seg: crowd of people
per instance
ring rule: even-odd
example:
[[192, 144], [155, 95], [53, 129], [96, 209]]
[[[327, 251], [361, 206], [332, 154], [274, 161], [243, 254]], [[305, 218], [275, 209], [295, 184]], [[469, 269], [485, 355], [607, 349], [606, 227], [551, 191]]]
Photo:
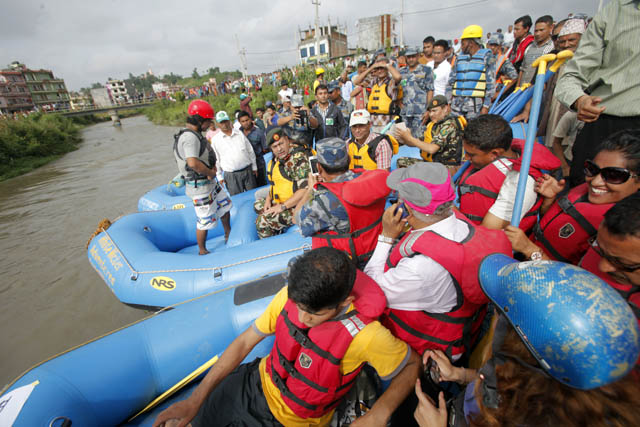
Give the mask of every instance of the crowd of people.
[[[230, 345], [189, 398], [163, 410], [154, 425], [335, 425], [343, 420], [345, 398], [357, 400], [354, 425], [598, 425], [640, 425], [640, 390], [638, 360], [640, 353], [640, 112], [640, 77], [631, 71], [640, 60], [640, 9], [636, 0], [613, 0], [591, 19], [576, 15], [556, 22], [551, 16], [517, 18], [509, 29], [485, 35], [479, 25], [469, 25], [454, 44], [426, 36], [422, 50], [408, 48], [392, 58], [379, 51], [370, 61], [347, 67], [336, 80], [325, 81], [325, 69], [317, 67], [311, 104], [284, 79], [277, 99], [252, 111], [250, 90], [240, 93], [241, 109], [231, 116], [198, 99], [190, 103], [186, 128], [175, 137], [174, 155], [196, 209], [199, 252], [206, 255], [206, 233], [220, 220], [228, 238], [230, 195], [256, 188], [256, 228], [259, 238], [270, 238], [297, 224], [302, 235], [311, 237], [313, 249], [290, 263], [286, 286], [278, 292], [264, 313]], [[536, 58], [568, 49], [574, 56], [545, 85], [536, 142], [529, 162], [523, 161], [524, 141], [513, 138], [511, 123], [488, 110], [504, 93], [534, 81]], [[270, 355], [247, 364], [240, 363], [261, 340], [276, 335]], [[401, 143], [421, 149], [420, 158], [399, 158], [393, 172], [390, 161]], [[522, 165], [530, 162], [519, 218], [514, 207]], [[377, 392], [370, 402], [351, 392], [353, 385], [367, 382]], [[504, 267], [490, 280], [483, 280], [487, 256]], [[513, 120], [528, 120], [531, 102]], [[527, 282], [516, 286], [520, 272], [531, 272]], [[271, 150], [272, 158], [266, 165], [263, 156]]]

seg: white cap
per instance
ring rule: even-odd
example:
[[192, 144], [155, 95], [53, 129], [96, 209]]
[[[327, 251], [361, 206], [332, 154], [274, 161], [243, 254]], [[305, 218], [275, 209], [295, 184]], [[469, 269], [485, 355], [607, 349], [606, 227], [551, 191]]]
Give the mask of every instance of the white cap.
[[370, 121], [370, 113], [365, 109], [359, 109], [361, 110], [356, 110], [352, 112], [350, 119], [349, 126], [353, 126], [359, 124], [368, 124]]

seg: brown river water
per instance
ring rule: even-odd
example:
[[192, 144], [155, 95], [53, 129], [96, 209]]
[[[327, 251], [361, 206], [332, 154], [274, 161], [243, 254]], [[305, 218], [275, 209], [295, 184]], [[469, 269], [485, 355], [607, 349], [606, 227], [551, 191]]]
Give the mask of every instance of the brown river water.
[[109, 122], [88, 127], [83, 132], [84, 141], [77, 150], [28, 174], [0, 183], [0, 388], [42, 360], [144, 317], [150, 313], [126, 306], [118, 301], [88, 262], [85, 244], [102, 218], [114, 219], [119, 216], [136, 211], [138, 199], [148, 190], [168, 182], [178, 171], [172, 153], [173, 136], [177, 128], [156, 126], [142, 116], [122, 120], [122, 128], [116, 128]]

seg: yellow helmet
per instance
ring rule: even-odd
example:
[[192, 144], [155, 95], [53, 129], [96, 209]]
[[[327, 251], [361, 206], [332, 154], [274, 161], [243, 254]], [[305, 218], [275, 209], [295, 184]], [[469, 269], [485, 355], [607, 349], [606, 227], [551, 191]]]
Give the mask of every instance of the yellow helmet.
[[319, 75], [325, 73], [325, 70], [321, 67], [317, 68], [315, 70], [316, 75]]
[[483, 30], [481, 26], [477, 25], [471, 25], [469, 26], [468, 26], [464, 29], [462, 34], [461, 39], [476, 38], [482, 38], [483, 34]]

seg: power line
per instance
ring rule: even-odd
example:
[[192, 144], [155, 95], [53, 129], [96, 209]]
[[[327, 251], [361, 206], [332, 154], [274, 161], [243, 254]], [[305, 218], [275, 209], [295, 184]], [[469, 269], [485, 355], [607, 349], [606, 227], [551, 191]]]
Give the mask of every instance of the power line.
[[407, 16], [409, 15], [420, 14], [436, 12], [453, 9], [469, 6], [475, 5], [488, 2], [488, 0], [477, 0], [479, 1], [470, 2], [457, 5], [449, 6], [438, 8], [419, 11], [410, 12], [404, 13], [401, 15]]

